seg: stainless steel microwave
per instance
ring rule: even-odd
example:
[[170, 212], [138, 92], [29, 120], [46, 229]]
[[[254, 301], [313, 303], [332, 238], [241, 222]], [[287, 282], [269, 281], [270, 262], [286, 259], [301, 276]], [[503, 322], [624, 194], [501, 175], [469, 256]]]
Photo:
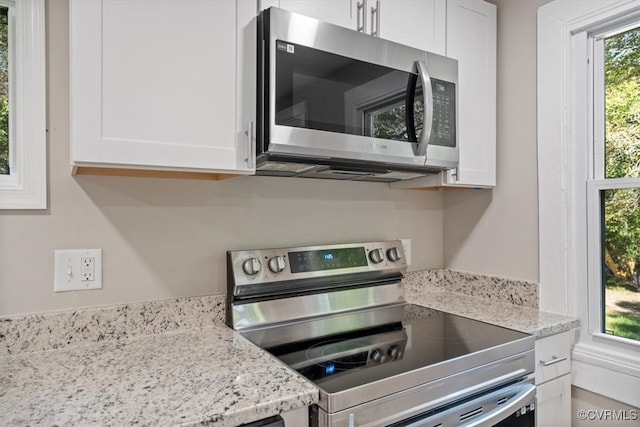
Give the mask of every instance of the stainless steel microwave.
[[256, 144], [256, 174], [261, 175], [292, 176], [388, 182], [413, 178], [457, 167], [458, 162], [457, 125], [457, 61], [273, 7], [262, 12], [258, 18], [258, 85]]

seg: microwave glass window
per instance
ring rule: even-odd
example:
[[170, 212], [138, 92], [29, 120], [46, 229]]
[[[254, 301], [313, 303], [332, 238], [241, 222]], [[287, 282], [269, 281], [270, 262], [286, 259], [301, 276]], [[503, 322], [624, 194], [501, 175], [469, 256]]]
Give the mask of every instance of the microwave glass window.
[[[420, 135], [423, 125], [423, 97], [419, 79], [407, 72], [342, 56], [282, 40], [276, 40], [275, 104], [275, 125], [312, 129], [380, 138], [404, 142], [414, 142]], [[431, 79], [434, 96], [434, 114], [431, 144], [449, 146], [455, 146], [455, 88], [452, 83]], [[416, 135], [409, 135], [406, 106], [409, 87], [413, 92], [413, 112]], [[413, 86], [409, 84], [410, 79], [418, 82]]]
[[[404, 110], [407, 84], [410, 73], [337, 55], [300, 45], [277, 40], [276, 45], [276, 76], [275, 123], [279, 125], [367, 136], [377, 136], [375, 132], [384, 132], [386, 128], [395, 127], [393, 131], [398, 137], [387, 138], [408, 141], [406, 134], [406, 122], [401, 111], [395, 107], [397, 103]], [[393, 115], [401, 118], [396, 123], [391, 123]], [[378, 130], [374, 130], [376, 122]]]
[[[373, 106], [365, 112], [364, 117], [366, 129], [365, 135], [380, 138], [401, 141], [413, 141], [409, 135], [406, 120], [406, 108], [405, 93], [390, 102]], [[423, 118], [424, 104], [422, 92], [419, 81], [414, 100], [414, 106], [413, 111], [415, 128], [417, 139], [421, 135], [423, 127]]]

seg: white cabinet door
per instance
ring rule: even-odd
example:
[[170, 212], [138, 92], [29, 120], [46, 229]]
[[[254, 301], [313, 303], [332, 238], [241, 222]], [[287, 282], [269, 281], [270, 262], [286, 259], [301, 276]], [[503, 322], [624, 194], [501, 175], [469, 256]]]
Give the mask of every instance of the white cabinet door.
[[497, 29], [495, 5], [479, 0], [448, 0], [447, 5], [447, 39], [446, 56], [458, 60], [459, 72], [458, 99], [458, 120], [459, 166], [456, 170], [447, 172], [444, 181], [445, 185], [453, 185], [477, 187], [494, 187], [496, 182], [496, 36]]
[[536, 395], [536, 407], [535, 411], [536, 419], [536, 425], [539, 427], [565, 427], [571, 425], [571, 374], [566, 374], [556, 379], [537, 386]]
[[537, 426], [569, 426], [571, 422], [571, 349], [573, 342], [573, 336], [571, 330], [536, 340], [535, 345], [535, 381], [537, 389], [536, 398], [536, 420]]
[[236, 131], [236, 87], [237, 83], [236, 46], [236, 0], [187, 0], [179, 2], [156, 0], [70, 0], [71, 64], [71, 161], [76, 166], [105, 166], [138, 169], [153, 169], [249, 173], [247, 162], [249, 145], [245, 136]]
[[[356, 30], [358, 20], [356, 10], [357, 0], [280, 0], [275, 5], [272, 0], [264, 3], [263, 6], [276, 5], [281, 8], [326, 22]], [[360, 15], [362, 18], [362, 11]]]
[[[376, 1], [370, 0], [368, 4], [378, 8], [379, 20], [379, 29], [374, 23], [373, 28], [369, 28], [369, 32], [376, 31], [376, 35], [382, 38], [438, 54], [445, 55], [446, 22], [447, 4], [446, 0], [380, 0]], [[368, 17], [372, 10], [368, 10]]]
[[394, 188], [465, 187], [490, 188], [496, 185], [496, 44], [497, 25], [495, 5], [479, 0], [448, 0], [446, 16], [446, 56], [458, 60], [459, 83], [457, 88], [459, 164], [458, 168], [438, 174], [412, 180], [397, 182], [389, 185]]

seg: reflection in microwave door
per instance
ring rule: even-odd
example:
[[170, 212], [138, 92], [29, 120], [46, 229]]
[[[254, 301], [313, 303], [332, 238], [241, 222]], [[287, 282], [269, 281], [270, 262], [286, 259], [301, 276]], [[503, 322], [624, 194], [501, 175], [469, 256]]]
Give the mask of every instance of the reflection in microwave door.
[[307, 100], [303, 100], [276, 113], [276, 123], [284, 126], [305, 128], [308, 116], [308, 104]]

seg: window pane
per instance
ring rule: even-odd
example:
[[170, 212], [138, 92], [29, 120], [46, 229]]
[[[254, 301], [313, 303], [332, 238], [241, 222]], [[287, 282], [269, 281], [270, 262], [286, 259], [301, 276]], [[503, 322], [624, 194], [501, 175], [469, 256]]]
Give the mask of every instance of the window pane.
[[603, 300], [604, 308], [604, 332], [610, 334], [640, 341], [640, 188], [621, 188], [601, 191], [601, 197], [603, 212], [603, 266], [604, 296]]
[[8, 8], [4, 7], [0, 7], [0, 174], [9, 174], [9, 80], [9, 39], [8, 16]]
[[640, 26], [634, 29], [605, 39], [605, 86], [606, 96], [605, 100], [606, 128], [605, 157], [605, 178], [640, 177]]

